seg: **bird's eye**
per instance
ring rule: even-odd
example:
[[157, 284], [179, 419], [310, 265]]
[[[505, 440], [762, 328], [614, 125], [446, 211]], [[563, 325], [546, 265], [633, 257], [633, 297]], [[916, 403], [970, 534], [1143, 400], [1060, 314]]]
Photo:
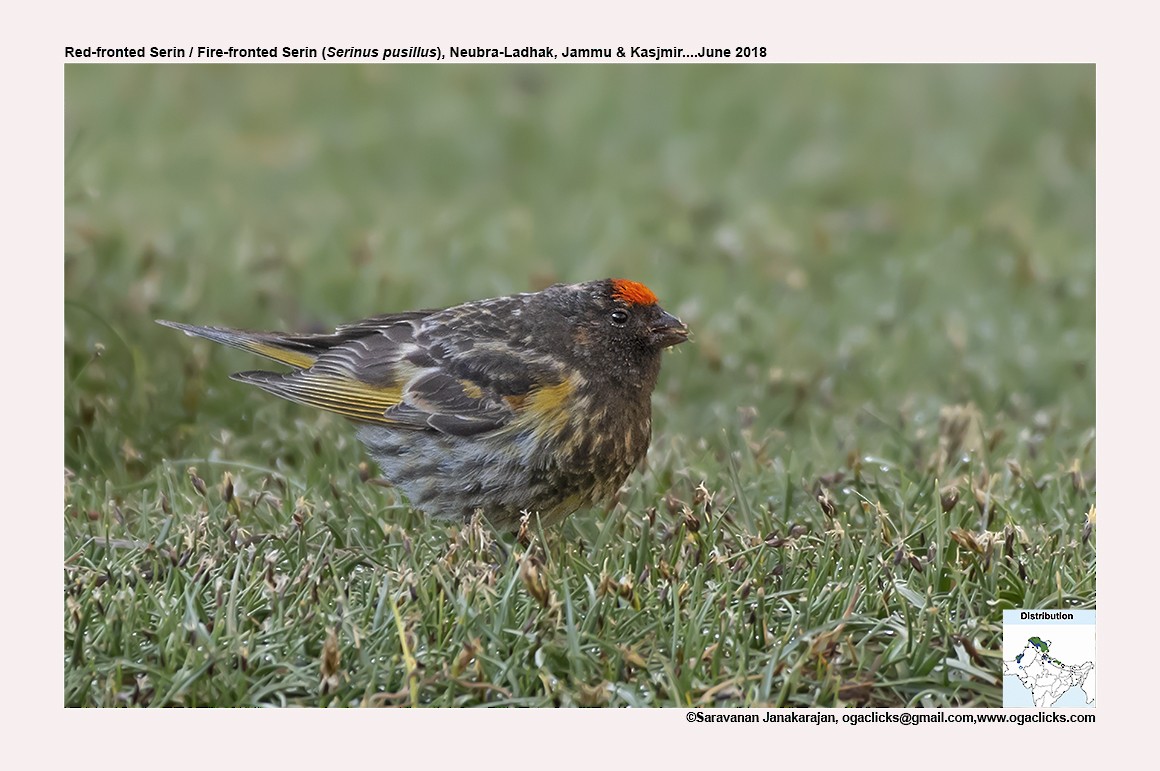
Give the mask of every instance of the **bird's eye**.
[[626, 325], [629, 319], [629, 314], [625, 310], [617, 308], [613, 310], [610, 315], [611, 322], [616, 326], [622, 326]]

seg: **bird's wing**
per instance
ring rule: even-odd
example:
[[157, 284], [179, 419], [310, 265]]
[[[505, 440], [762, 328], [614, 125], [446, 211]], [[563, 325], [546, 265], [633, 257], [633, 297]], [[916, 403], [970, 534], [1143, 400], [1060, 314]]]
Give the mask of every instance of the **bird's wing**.
[[291, 334], [272, 332], [263, 332], [211, 326], [199, 326], [157, 319], [157, 323], [183, 332], [190, 336], [202, 337], [211, 341], [257, 354], [297, 369], [311, 368], [320, 355], [350, 340], [366, 334], [369, 329], [388, 329], [419, 320], [436, 312], [430, 309], [385, 315], [338, 327], [334, 333], [310, 334]]
[[528, 410], [559, 404], [559, 387], [568, 380], [559, 365], [544, 355], [518, 350], [500, 342], [480, 343], [437, 323], [427, 323], [421, 318], [385, 317], [342, 327], [332, 337], [335, 344], [318, 354], [310, 366], [287, 374], [264, 372], [240, 372], [232, 377], [258, 386], [283, 398], [341, 414], [353, 420], [407, 429], [430, 430], [466, 437], [500, 428]]
[[220, 344], [254, 353], [298, 369], [306, 368], [313, 364], [319, 352], [308, 340], [312, 336], [292, 336], [219, 327], [191, 325], [163, 320], [157, 320], [158, 324], [179, 330], [190, 336], [201, 337]]

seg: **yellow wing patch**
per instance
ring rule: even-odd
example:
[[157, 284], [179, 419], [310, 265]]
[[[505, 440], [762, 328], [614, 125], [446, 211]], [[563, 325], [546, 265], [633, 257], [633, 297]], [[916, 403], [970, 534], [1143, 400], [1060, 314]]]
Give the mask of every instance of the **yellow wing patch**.
[[315, 357], [299, 351], [289, 350], [255, 340], [249, 340], [242, 343], [245, 348], [259, 355], [266, 357], [295, 368], [304, 369], [308, 368], [315, 363]]
[[559, 433], [568, 423], [572, 414], [570, 409], [572, 398], [580, 384], [578, 375], [574, 375], [557, 384], [538, 388], [532, 391], [516, 405], [508, 402], [520, 412], [520, 419], [515, 422], [522, 427], [531, 427], [535, 435], [542, 437]]
[[283, 380], [279, 385], [279, 394], [294, 401], [334, 412], [349, 418], [362, 421], [390, 424], [384, 413], [402, 401], [402, 389], [398, 386], [377, 386], [354, 380], [308, 372]]

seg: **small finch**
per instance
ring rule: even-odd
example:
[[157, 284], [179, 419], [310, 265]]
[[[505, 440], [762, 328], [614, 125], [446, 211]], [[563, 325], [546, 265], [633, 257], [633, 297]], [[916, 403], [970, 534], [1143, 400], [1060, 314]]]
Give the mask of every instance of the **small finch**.
[[466, 520], [478, 510], [498, 527], [515, 529], [526, 512], [552, 525], [578, 509], [610, 498], [645, 457], [651, 436], [651, 395], [658, 378], [662, 350], [687, 340], [687, 326], [660, 307], [654, 293], [642, 284], [619, 278], [571, 285], [556, 284], [539, 292], [476, 301], [440, 310], [423, 310], [378, 316], [338, 327], [333, 334], [263, 333], [158, 321], [188, 334], [258, 354], [293, 368], [291, 372], [244, 371], [231, 376], [289, 400], [337, 413], [357, 423], [357, 434], [389, 482], [403, 491], [412, 506], [436, 518]]

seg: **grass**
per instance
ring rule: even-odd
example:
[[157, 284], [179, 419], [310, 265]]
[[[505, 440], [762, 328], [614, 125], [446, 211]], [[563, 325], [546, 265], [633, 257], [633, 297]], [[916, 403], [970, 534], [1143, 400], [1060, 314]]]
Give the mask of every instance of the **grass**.
[[[1000, 706], [1001, 611], [1005, 607], [1095, 607], [1095, 538], [1086, 513], [1095, 506], [1094, 67], [406, 66], [71, 66], [66, 69], [64, 703], [71, 706], [428, 705]], [[516, 540], [477, 521], [457, 528], [429, 522], [380, 485], [347, 424], [227, 380], [256, 360], [155, 326], [153, 318], [260, 328], [319, 328], [386, 311], [445, 304], [609, 275], [643, 280], [694, 329], [695, 341], [666, 356], [654, 402], [654, 439], [648, 462], [607, 509], [580, 511], [559, 528]]]

